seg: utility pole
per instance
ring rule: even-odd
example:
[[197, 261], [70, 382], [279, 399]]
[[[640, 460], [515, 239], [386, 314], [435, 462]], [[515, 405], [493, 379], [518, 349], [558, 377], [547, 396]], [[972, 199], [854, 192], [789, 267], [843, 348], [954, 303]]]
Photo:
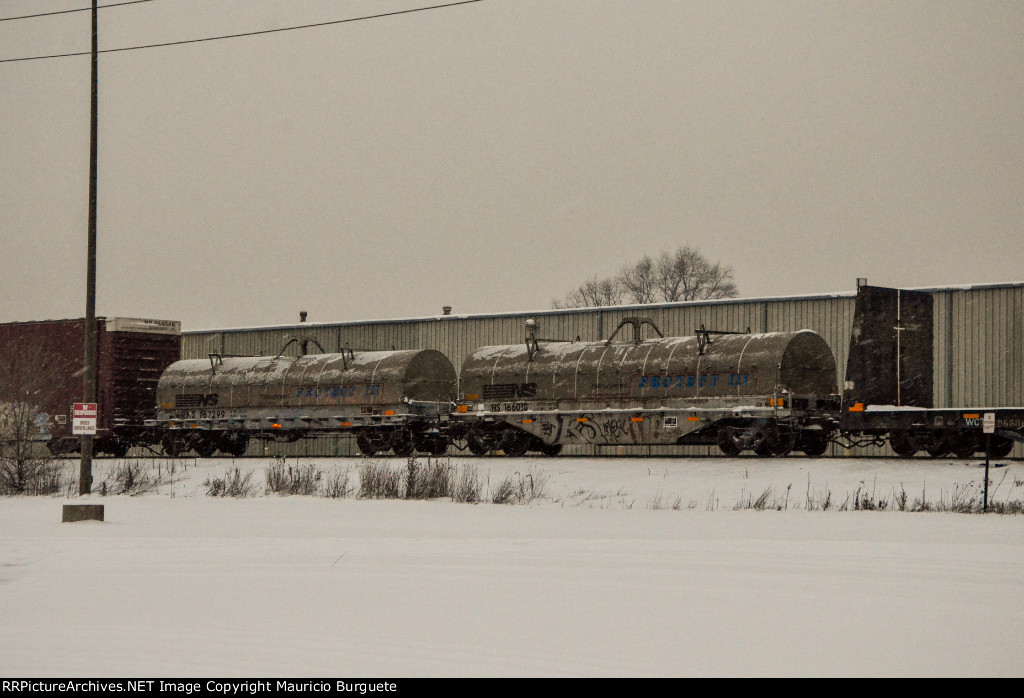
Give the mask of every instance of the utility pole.
[[[88, 224], [87, 277], [84, 365], [84, 402], [96, 403], [97, 334], [95, 309], [96, 301], [96, 247], [97, 187], [98, 171], [97, 164], [98, 106], [98, 35], [97, 0], [92, 0], [91, 21], [91, 94], [89, 199]], [[87, 434], [81, 437], [81, 459], [79, 481], [79, 496], [87, 495], [91, 493], [92, 477], [93, 435]]]

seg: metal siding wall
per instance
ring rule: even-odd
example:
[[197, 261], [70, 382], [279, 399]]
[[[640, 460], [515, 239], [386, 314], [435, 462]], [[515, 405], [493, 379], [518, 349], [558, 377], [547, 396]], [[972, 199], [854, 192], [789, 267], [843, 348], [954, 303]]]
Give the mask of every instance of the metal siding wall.
[[977, 364], [974, 358], [978, 348], [979, 320], [975, 307], [977, 303], [976, 295], [962, 292], [957, 294], [954, 315], [954, 344], [953, 359], [956, 370], [953, 397], [954, 405], [979, 405]]
[[1008, 292], [1011, 299], [1009, 310], [1011, 314], [1011, 334], [1009, 338], [1009, 344], [1013, 353], [1012, 370], [1010, 374], [1010, 397], [1013, 402], [1013, 406], [1024, 406], [1024, 288], [1015, 288]]
[[1021, 345], [1024, 328], [1024, 287], [952, 291], [952, 325], [951, 329], [953, 369], [952, 374], [952, 406], [996, 407], [1005, 406], [1020, 406], [1024, 399], [1024, 350]]
[[1006, 379], [1009, 368], [1005, 348], [1006, 337], [1005, 326], [999, 319], [1007, 317], [1005, 295], [992, 291], [984, 291], [983, 295], [985, 312], [984, 359], [978, 367], [983, 375], [983, 393], [998, 402], [994, 404], [1007, 405]]
[[190, 358], [205, 358], [211, 353], [217, 353], [222, 352], [223, 332], [203, 332], [191, 334], [182, 333], [182, 339], [181, 356], [183, 359]]
[[933, 353], [933, 406], [938, 407], [948, 407], [951, 401], [950, 396], [950, 376], [949, 372], [950, 332], [949, 314], [950, 310], [950, 292], [938, 292], [933, 294], [933, 324], [934, 330]]
[[[229, 355], [270, 356], [274, 356], [279, 353], [288, 339], [293, 334], [291, 330], [281, 329], [253, 329], [255, 330], [224, 331], [223, 353]], [[290, 347], [286, 354], [291, 355], [297, 354], [297, 347]]]
[[952, 335], [950, 356], [953, 368], [951, 398], [953, 404], [966, 404], [965, 386], [968, 382], [966, 374], [967, 367], [961, 359], [967, 352], [965, 344], [969, 333], [965, 328], [965, 319], [967, 315], [965, 308], [968, 296], [963, 292], [956, 292], [951, 296], [952, 312]]
[[[937, 358], [942, 355], [942, 369], [937, 368], [936, 374], [945, 376], [939, 405], [953, 407], [1018, 407], [1024, 403], [1024, 286], [984, 289], [957, 289], [942, 293], [949, 298], [943, 301], [943, 313], [948, 319], [949, 327], [943, 328], [943, 346], [936, 349]], [[1010, 457], [1024, 457], [1024, 446], [1016, 444]]]

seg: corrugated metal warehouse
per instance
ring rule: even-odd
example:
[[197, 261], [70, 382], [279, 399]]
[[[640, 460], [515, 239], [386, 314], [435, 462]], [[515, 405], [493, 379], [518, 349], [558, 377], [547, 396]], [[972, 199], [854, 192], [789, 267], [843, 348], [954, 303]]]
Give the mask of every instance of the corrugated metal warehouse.
[[[478, 315], [447, 314], [420, 318], [340, 323], [306, 323], [284, 326], [183, 332], [182, 358], [204, 358], [213, 353], [228, 355], [277, 355], [289, 339], [300, 335], [316, 339], [327, 353], [344, 349], [436, 349], [447, 355], [458, 371], [464, 359], [479, 346], [520, 343], [526, 338], [526, 319], [537, 321], [537, 337], [589, 341], [607, 339], [623, 318], [634, 316], [650, 317], [666, 336], [693, 335], [702, 325], [710, 330], [767, 332], [812, 329], [833, 347], [841, 386], [844, 380], [856, 292], [772, 298], [738, 299]], [[934, 407], [1018, 407], [1024, 405], [1024, 283], [914, 289], [931, 292], [934, 303]], [[357, 455], [353, 439], [332, 438], [291, 444], [270, 443], [265, 453], [296, 455]], [[644, 446], [595, 451], [604, 455], [720, 454], [716, 447], [652, 447]], [[888, 447], [833, 448], [832, 455], [889, 455]], [[593, 455], [595, 446], [566, 449], [565, 455]], [[1024, 447], [1015, 445], [1012, 457], [1024, 457]], [[260, 445], [254, 443], [248, 453], [253, 454]], [[294, 343], [286, 353], [298, 353]]]

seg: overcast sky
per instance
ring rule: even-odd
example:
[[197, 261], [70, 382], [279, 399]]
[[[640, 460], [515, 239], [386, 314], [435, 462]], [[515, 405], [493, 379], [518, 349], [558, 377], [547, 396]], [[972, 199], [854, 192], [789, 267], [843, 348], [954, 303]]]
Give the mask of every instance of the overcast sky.
[[[1024, 280], [1024, 3], [947, 1], [684, 2], [676, 0], [484, 0], [454, 7], [258, 36], [103, 54], [99, 66], [98, 314], [182, 320], [184, 329], [291, 323], [306, 309], [312, 322], [438, 315], [447, 303], [459, 314], [543, 309], [593, 275], [608, 276], [629, 260], [688, 244], [733, 267], [741, 297], [850, 291], [860, 275], [879, 285], [919, 286]], [[84, 316], [88, 197], [89, 57], [77, 57], [0, 64], [0, 322]], [[326, 22], [436, 4], [445, 0], [154, 0], [100, 11], [100, 50]], [[0, 23], [0, 59], [89, 50], [89, 11]], [[3, 0], [0, 17], [89, 6], [88, 0]]]

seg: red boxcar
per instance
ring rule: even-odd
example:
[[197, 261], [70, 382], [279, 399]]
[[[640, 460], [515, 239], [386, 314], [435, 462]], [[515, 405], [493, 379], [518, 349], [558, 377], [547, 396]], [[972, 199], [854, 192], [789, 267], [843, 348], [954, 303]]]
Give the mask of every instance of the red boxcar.
[[[97, 319], [97, 392], [98, 413], [95, 450], [120, 457], [132, 446], [151, 444], [155, 436], [145, 426], [145, 420], [155, 417], [155, 397], [157, 382], [164, 369], [180, 358], [180, 322], [117, 317]], [[40, 420], [40, 432], [55, 453], [67, 453], [79, 449], [80, 437], [72, 435], [72, 405], [84, 401], [84, 361], [85, 319], [0, 323], [0, 404], [31, 404], [48, 417]]]

